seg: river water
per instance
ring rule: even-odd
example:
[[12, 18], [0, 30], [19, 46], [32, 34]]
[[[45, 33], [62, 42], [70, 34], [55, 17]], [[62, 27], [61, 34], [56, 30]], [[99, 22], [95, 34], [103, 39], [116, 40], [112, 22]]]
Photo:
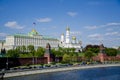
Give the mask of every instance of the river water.
[[3, 80], [120, 80], [120, 67], [103, 67], [101, 68], [86, 69], [80, 70], [65, 71], [59, 72], [48, 73], [38, 74], [30, 75], [17, 77], [7, 78]]

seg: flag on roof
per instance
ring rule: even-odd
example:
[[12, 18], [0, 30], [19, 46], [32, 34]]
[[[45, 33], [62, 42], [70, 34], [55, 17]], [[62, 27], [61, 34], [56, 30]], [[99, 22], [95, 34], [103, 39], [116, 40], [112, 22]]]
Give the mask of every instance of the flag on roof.
[[33, 25], [36, 25], [35, 21], [34, 23], [33, 21]]

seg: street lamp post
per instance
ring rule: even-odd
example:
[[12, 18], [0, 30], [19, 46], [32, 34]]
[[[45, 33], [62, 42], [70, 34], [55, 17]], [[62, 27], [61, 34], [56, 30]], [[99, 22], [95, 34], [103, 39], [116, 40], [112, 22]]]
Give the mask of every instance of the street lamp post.
[[9, 66], [8, 62], [9, 64], [8, 57], [7, 55], [6, 67], [7, 70], [8, 68], [8, 64]]

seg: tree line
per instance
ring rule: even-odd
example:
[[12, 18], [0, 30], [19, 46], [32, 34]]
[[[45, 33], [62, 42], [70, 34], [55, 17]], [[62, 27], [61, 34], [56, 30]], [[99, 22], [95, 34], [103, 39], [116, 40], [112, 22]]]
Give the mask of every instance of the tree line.
[[21, 46], [17, 46], [15, 49], [11, 49], [7, 51], [6, 56], [7, 57], [11, 57], [18, 58], [18, 57], [22, 58], [35, 57], [42, 57], [44, 55], [45, 49], [41, 47], [38, 47], [36, 51], [33, 45], [23, 46], [25, 45]]
[[[63, 57], [63, 61], [66, 62], [67, 60], [67, 62], [71, 60], [76, 61], [77, 57], [84, 57], [88, 59], [90, 59], [94, 56], [98, 55], [98, 54], [100, 51], [99, 45], [87, 45], [85, 48], [84, 47], [82, 52], [76, 51], [76, 49], [74, 48], [64, 48], [60, 47], [57, 49], [53, 48], [52, 50], [51, 48], [51, 51], [54, 55], [56, 57]], [[45, 48], [41, 47], [38, 47], [35, 51], [35, 47], [32, 45], [25, 46], [23, 45], [24, 46], [19, 46], [14, 49], [8, 50], [6, 56], [9, 57], [15, 57], [13, 58], [17, 57], [18, 59], [18, 57], [22, 58], [35, 57], [43, 57], [45, 52]], [[105, 47], [105, 53], [109, 56], [115, 56], [120, 53], [120, 49], [109, 48]]]

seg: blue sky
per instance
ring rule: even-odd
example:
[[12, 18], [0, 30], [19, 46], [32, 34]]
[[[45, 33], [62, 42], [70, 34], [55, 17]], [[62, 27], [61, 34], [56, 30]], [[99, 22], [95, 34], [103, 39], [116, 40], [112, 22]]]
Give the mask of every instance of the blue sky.
[[[107, 47], [113, 47], [120, 46], [120, 0], [0, 0], [0, 39], [5, 39], [5, 36], [17, 33], [27, 34], [29, 32], [34, 28], [35, 29], [42, 35], [47, 35], [59, 38], [62, 33], [65, 33], [66, 26], [69, 26], [71, 30], [71, 36], [76, 35], [78, 40], [82, 40], [84, 46], [88, 44], [100, 44], [100, 42], [105, 43], [103, 44]], [[33, 22], [37, 23], [35, 24], [37, 25], [33, 25]]]

